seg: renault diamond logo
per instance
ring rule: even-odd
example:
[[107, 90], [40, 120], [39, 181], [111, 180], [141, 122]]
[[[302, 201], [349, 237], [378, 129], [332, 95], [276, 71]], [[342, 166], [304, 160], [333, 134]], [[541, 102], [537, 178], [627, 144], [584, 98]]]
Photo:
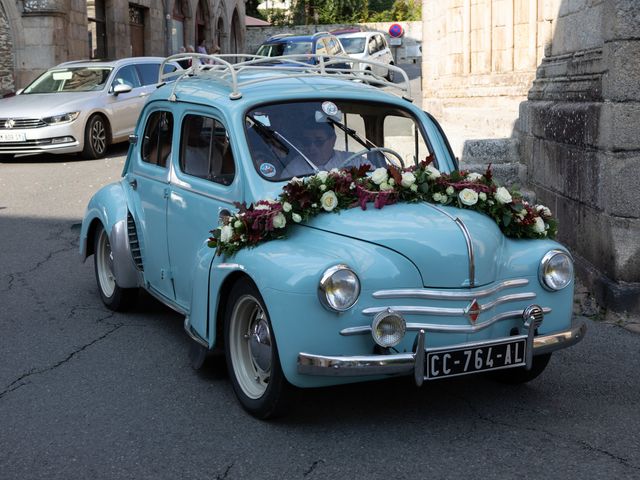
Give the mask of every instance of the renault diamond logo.
[[476, 322], [478, 317], [481, 312], [481, 308], [476, 299], [475, 299], [467, 306], [466, 310], [466, 314], [469, 318], [470, 323], [474, 326]]
[[14, 127], [15, 125], [15, 120], [13, 119], [8, 119], [7, 121], [6, 119], [5, 125], [4, 123], [5, 128], [10, 129]]

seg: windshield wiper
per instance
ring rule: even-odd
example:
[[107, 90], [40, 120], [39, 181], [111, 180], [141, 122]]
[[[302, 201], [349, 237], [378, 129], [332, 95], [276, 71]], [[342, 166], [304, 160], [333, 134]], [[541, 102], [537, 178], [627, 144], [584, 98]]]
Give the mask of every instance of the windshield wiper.
[[257, 132], [266, 140], [269, 145], [277, 144], [282, 151], [287, 155], [290, 151], [285, 144], [285, 143], [294, 149], [313, 169], [314, 173], [318, 173], [320, 170], [304, 153], [285, 137], [277, 131], [264, 125], [261, 121], [254, 118], [248, 117], [254, 124], [257, 128]]
[[360, 137], [358, 133], [353, 129], [347, 126], [340, 122], [339, 122], [328, 116], [327, 115], [326, 119], [332, 126], [336, 126], [357, 141], [363, 146], [369, 149], [373, 148], [377, 148], [377, 145], [365, 138]]

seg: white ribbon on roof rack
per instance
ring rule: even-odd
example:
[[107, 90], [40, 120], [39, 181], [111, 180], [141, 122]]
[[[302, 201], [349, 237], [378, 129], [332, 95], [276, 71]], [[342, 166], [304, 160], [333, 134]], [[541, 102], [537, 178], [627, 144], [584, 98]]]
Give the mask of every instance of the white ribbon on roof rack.
[[[215, 79], [229, 86], [231, 99], [242, 98], [241, 87], [262, 82], [272, 81], [281, 78], [324, 76], [331, 75], [331, 78], [362, 82], [378, 86], [389, 87], [403, 92], [402, 97], [413, 102], [410, 83], [405, 71], [398, 67], [369, 60], [355, 59], [351, 57], [307, 54], [270, 57], [246, 54], [225, 54], [215, 55], [191, 53], [181, 53], [165, 58], [159, 72], [159, 84], [175, 80], [169, 100], [176, 101], [176, 91], [179, 81], [186, 77], [199, 77]], [[401, 75], [403, 83], [393, 83], [365, 68], [365, 66], [380, 67]], [[191, 60], [191, 65], [188, 69], [164, 73], [165, 65], [183, 60]], [[257, 71], [270, 72], [270, 75], [239, 82], [237, 74]], [[307, 62], [315, 58], [318, 63], [312, 64]]]

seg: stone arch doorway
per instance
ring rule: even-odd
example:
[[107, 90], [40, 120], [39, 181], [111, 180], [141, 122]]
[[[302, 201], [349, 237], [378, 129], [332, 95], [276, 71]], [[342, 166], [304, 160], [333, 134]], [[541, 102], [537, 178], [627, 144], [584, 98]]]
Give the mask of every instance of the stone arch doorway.
[[217, 21], [215, 33], [215, 37], [216, 43], [221, 50], [220, 54], [224, 50], [223, 46], [224, 34], [224, 21], [222, 17], [223, 16], [220, 16]]
[[15, 90], [14, 75], [14, 59], [13, 50], [14, 48], [11, 29], [8, 17], [3, 6], [0, 2], [0, 97], [12, 92]]
[[240, 24], [239, 16], [236, 8], [233, 14], [230, 29], [230, 53], [238, 53], [241, 49], [242, 41], [241, 34], [242, 30]]
[[171, 50], [173, 53], [177, 53], [181, 47], [186, 47], [188, 43], [187, 39], [188, 37], [188, 20], [191, 16], [188, 2], [184, 0], [175, 0], [171, 17]]
[[196, 46], [200, 45], [203, 40], [208, 40], [210, 36], [209, 31], [209, 11], [206, 0], [199, 0], [196, 10], [195, 21], [195, 38]]

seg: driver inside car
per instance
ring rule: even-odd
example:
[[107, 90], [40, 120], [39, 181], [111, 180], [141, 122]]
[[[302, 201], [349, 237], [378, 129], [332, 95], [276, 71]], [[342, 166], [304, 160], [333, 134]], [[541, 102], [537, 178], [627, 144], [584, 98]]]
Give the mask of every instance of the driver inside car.
[[298, 155], [293, 158], [283, 171], [282, 178], [306, 175], [314, 172], [313, 166], [308, 163], [303, 156], [305, 156], [320, 170], [328, 171], [335, 168], [354, 167], [369, 163], [364, 156], [358, 156], [352, 159], [347, 163], [348, 159], [353, 156], [352, 152], [339, 151], [335, 149], [335, 145], [337, 138], [334, 127], [327, 123], [308, 122], [304, 125], [301, 135], [301, 140], [297, 144], [304, 155]]

